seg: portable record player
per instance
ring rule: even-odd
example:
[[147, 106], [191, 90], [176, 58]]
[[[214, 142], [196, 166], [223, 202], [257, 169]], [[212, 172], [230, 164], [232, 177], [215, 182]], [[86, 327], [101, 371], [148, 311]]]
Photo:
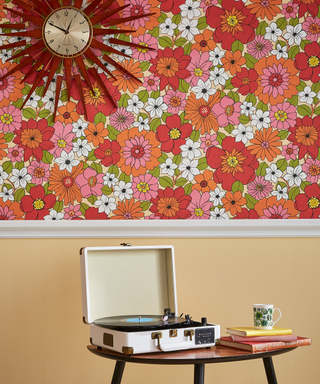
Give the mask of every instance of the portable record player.
[[175, 274], [174, 251], [173, 246], [127, 246], [119, 247], [89, 247], [81, 249], [81, 271], [83, 306], [83, 319], [85, 323], [90, 325], [90, 341], [94, 345], [129, 355], [133, 354], [164, 351], [171, 351], [214, 346], [216, 341], [220, 336], [220, 326], [215, 324], [209, 324], [205, 318], [195, 322], [188, 314], [178, 316]]

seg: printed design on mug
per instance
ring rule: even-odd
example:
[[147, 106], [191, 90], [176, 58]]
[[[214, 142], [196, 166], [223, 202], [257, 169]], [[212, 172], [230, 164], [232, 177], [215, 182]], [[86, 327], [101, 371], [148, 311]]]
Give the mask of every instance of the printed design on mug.
[[256, 307], [258, 308], [254, 308], [254, 326], [257, 327], [272, 327], [273, 325], [273, 309], [271, 308], [262, 308]]

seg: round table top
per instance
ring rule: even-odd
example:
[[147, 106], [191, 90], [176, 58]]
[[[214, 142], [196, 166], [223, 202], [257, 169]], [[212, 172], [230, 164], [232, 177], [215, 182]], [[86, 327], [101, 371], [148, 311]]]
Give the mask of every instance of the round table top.
[[99, 356], [113, 360], [146, 364], [163, 364], [170, 365], [193, 364], [202, 364], [246, 360], [269, 357], [285, 353], [291, 351], [296, 348], [287, 348], [265, 352], [252, 352], [221, 346], [206, 348], [185, 350], [183, 351], [151, 353], [133, 355], [129, 356], [116, 352], [107, 349], [103, 349], [92, 345], [90, 345], [86, 348], [91, 352]]

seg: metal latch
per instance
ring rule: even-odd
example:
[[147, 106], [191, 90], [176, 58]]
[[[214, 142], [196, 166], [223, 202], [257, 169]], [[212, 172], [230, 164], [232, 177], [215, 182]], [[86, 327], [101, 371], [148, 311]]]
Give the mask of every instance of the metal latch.
[[190, 336], [190, 340], [192, 341], [192, 337], [194, 334], [194, 330], [192, 329], [190, 330], [185, 330], [184, 332], [184, 336], [186, 337]]

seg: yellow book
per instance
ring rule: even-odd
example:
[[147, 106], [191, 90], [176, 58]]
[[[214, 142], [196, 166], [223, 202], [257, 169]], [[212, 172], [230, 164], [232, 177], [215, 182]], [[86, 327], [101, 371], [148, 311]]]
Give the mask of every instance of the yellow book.
[[290, 329], [285, 328], [275, 327], [271, 330], [256, 329], [253, 327], [228, 327], [226, 333], [230, 334], [247, 337], [260, 336], [282, 335], [288, 335], [292, 334], [292, 330]]

